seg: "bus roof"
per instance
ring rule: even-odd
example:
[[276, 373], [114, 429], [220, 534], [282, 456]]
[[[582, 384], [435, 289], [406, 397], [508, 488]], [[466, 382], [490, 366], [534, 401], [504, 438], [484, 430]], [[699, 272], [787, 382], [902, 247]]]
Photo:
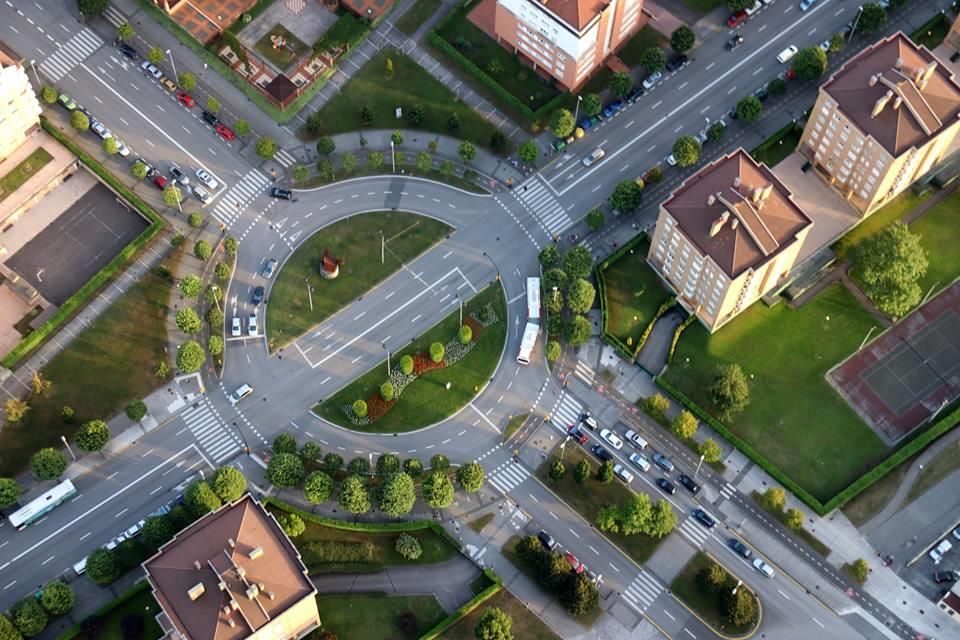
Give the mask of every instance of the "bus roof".
[[71, 481], [67, 479], [31, 501], [8, 517], [11, 525], [18, 528], [30, 523], [35, 518], [56, 506], [75, 494], [76, 490]]

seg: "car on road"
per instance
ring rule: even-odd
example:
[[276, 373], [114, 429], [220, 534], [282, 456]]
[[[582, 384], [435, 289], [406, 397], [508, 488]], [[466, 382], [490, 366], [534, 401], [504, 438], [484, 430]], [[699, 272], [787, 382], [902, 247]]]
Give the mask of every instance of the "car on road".
[[786, 64], [790, 60], [798, 53], [798, 48], [794, 45], [790, 45], [782, 51], [777, 55], [777, 61], [782, 64]]
[[204, 204], [208, 204], [212, 199], [212, 195], [202, 187], [198, 185], [194, 185], [191, 190], [194, 196]]
[[570, 565], [572, 569], [575, 573], [579, 574], [583, 572], [585, 567], [571, 552], [567, 552], [565, 555], [566, 560]]
[[240, 317], [236, 316], [232, 318], [231, 331], [231, 335], [234, 337], [238, 337], [242, 335], [242, 326]]
[[276, 259], [270, 258], [266, 264], [262, 272], [263, 277], [268, 279], [272, 277], [278, 263]]
[[659, 82], [662, 78], [662, 73], [658, 71], [653, 73], [649, 75], [643, 80], [642, 85], [643, 90], [649, 90]]
[[666, 493], [673, 496], [676, 492], [676, 486], [664, 478], [658, 478], [656, 481], [657, 486]]
[[678, 70], [684, 66], [689, 60], [688, 56], [684, 54], [680, 54], [672, 58], [666, 63], [665, 67], [666, 71], [671, 73]]
[[825, 53], [829, 53], [831, 45], [831, 43], [830, 39], [826, 39], [828, 40], [825, 40], [819, 44], [819, 48]]
[[760, 0], [756, 0], [752, 6], [748, 7], [744, 10], [747, 14], [748, 17], [752, 17], [755, 13], [761, 9], [762, 5]]
[[239, 401], [253, 393], [253, 388], [248, 384], [244, 383], [232, 392], [228, 397], [231, 404], [237, 404]]
[[600, 437], [616, 450], [620, 450], [623, 446], [623, 442], [615, 433], [608, 429], [603, 429], [600, 433]]
[[184, 91], [178, 91], [176, 95], [178, 101], [186, 107], [191, 108], [196, 105], [196, 101], [191, 95]]
[[568, 429], [568, 436], [573, 439], [578, 441], [582, 445], [586, 445], [588, 441], [587, 435], [576, 425], [571, 425]]
[[120, 543], [127, 539], [126, 533], [122, 533], [111, 540], [104, 546], [108, 551], [112, 551], [118, 547]]
[[264, 286], [257, 286], [253, 291], [251, 302], [255, 305], [259, 305], [263, 301], [264, 295]]
[[180, 168], [175, 165], [170, 168], [170, 173], [174, 180], [185, 186], [190, 184], [189, 178]]
[[215, 126], [219, 124], [219, 120], [217, 116], [209, 111], [205, 110], [202, 113], [202, 119], [211, 126]]
[[160, 80], [160, 84], [170, 92], [176, 91], [177, 87], [176, 83], [170, 77], [163, 76]]
[[73, 111], [77, 109], [78, 105], [68, 94], [60, 94], [58, 97], [58, 103], [69, 111]]
[[195, 173], [198, 179], [207, 187], [212, 190], [216, 190], [219, 185], [217, 181], [206, 171], [203, 169], [197, 169]]
[[236, 135], [230, 128], [225, 125], [219, 123], [215, 125], [215, 133], [225, 140], [229, 142], [235, 140]]
[[292, 190], [275, 187], [273, 187], [270, 192], [270, 196], [278, 199], [293, 200], [293, 194]]
[[602, 111], [603, 116], [608, 118], [611, 117], [623, 109], [624, 105], [623, 101], [619, 100], [615, 100], [605, 107]]
[[801, 11], [807, 11], [814, 4], [816, 0], [801, 0], [799, 7]]
[[708, 529], [713, 528], [716, 524], [716, 522], [711, 516], [701, 509], [698, 508], [693, 510], [692, 514], [695, 519]]
[[643, 450], [648, 446], [647, 442], [640, 434], [633, 430], [628, 430], [625, 434], [626, 441], [633, 447]]
[[634, 479], [634, 475], [627, 469], [623, 465], [617, 464], [614, 467], [614, 474], [625, 483], [630, 484]]
[[117, 153], [122, 157], [128, 157], [131, 153], [129, 148], [123, 143], [123, 141], [118, 138], [116, 138], [117, 149]]
[[163, 73], [151, 63], [145, 60], [141, 65], [141, 68], [147, 73], [154, 78], [158, 80], [163, 77]]
[[587, 156], [583, 158], [582, 163], [584, 167], [589, 167], [604, 157], [605, 153], [603, 149], [599, 148], [593, 151]]
[[742, 25], [749, 17], [745, 10], [741, 10], [736, 12], [729, 17], [726, 22], [727, 26], [731, 28], [736, 28]]
[[580, 415], [580, 422], [587, 426], [591, 430], [595, 431], [598, 427], [598, 424], [595, 418], [589, 412], [585, 412]]
[[733, 51], [741, 45], [744, 41], [744, 37], [740, 34], [736, 34], [727, 41], [725, 45], [726, 50]]
[[750, 559], [752, 552], [743, 542], [736, 538], [728, 538], [728, 545], [732, 550], [745, 559]]
[[130, 527], [125, 531], [125, 534], [128, 539], [132, 538], [140, 534], [145, 524], [145, 520], [142, 519]]
[[694, 495], [696, 495], [700, 490], [700, 486], [691, 478], [685, 474], [678, 475], [678, 482]]
[[591, 452], [599, 459], [603, 462], [609, 461], [613, 460], [613, 456], [601, 445], [597, 444], [591, 448]]
[[168, 181], [166, 177], [158, 174], [153, 177], [153, 184], [160, 189], [164, 189], [167, 185]]
[[627, 94], [626, 99], [629, 104], [633, 104], [638, 98], [644, 95], [645, 91], [642, 86], [637, 86], [639, 87], [635, 87]]
[[590, 129], [595, 123], [595, 118], [585, 118], [578, 123], [578, 128], [585, 131]]
[[145, 178], [152, 178], [157, 173], [155, 167], [146, 160], [139, 156], [134, 159], [133, 164], [141, 163], [146, 169], [146, 173]]
[[100, 138], [104, 140], [108, 138], [113, 137], [111, 132], [101, 122], [97, 121], [93, 121], [91, 124], [90, 129], [96, 133]]
[[666, 163], [670, 166], [676, 166], [677, 162], [674, 154], [672, 153], [665, 158]]
[[955, 539], [960, 540], [960, 527], [958, 527], [953, 530], [951, 535], [955, 538]]
[[641, 454], [632, 453], [628, 458], [631, 463], [642, 471], [648, 473], [651, 466], [649, 460]]
[[257, 336], [257, 316], [254, 312], [248, 315], [248, 321], [247, 325], [248, 329], [248, 335], [253, 336]]
[[768, 97], [768, 92], [765, 84], [756, 90], [753, 94], [756, 98], [758, 98], [761, 102], [765, 101]]
[[662, 469], [669, 473], [673, 472], [675, 467], [671, 461], [665, 456], [658, 452], [653, 454], [652, 459], [655, 464]]
[[557, 541], [545, 531], [542, 530], [538, 532], [537, 537], [541, 543], [548, 551], [552, 551], [557, 545]]
[[120, 52], [125, 56], [134, 61], [139, 60], [139, 54], [133, 47], [119, 39], [115, 40], [115, 44]]
[[706, 129], [699, 131], [694, 137], [700, 143], [701, 147], [708, 142], [708, 138], [707, 134]]
[[775, 573], [772, 567], [760, 558], [755, 558], [752, 564], [755, 569], [759, 572], [765, 576], [769, 578], [774, 578]]
[[934, 581], [939, 584], [946, 582], [955, 582], [960, 579], [960, 573], [953, 570], [945, 570], [943, 571], [938, 571], [934, 572], [933, 577]]

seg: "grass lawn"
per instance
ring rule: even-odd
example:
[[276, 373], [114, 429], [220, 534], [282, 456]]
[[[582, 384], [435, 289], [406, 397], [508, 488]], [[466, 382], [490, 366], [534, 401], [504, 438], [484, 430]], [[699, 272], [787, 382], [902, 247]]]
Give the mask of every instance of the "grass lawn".
[[631, 68], [639, 65], [643, 52], [650, 48], [659, 47], [665, 49], [669, 47], [669, 40], [657, 31], [648, 25], [639, 30], [624, 46], [617, 54], [620, 59]]
[[0, 202], [15, 191], [34, 175], [38, 171], [54, 158], [42, 147], [39, 147], [21, 162], [0, 178]]
[[479, 534], [489, 523], [493, 521], [494, 517], [494, 513], [487, 513], [469, 522], [468, 525], [473, 531]]
[[803, 130], [802, 126], [796, 125], [785, 127], [772, 136], [777, 141], [762, 148], [759, 147], [753, 150], [750, 155], [758, 162], [762, 162], [771, 168], [775, 166], [780, 162], [793, 153], [799, 143]]
[[[361, 595], [317, 595], [317, 604], [323, 630], [333, 632], [339, 640], [414, 640], [444, 620], [448, 616], [434, 596], [389, 596], [382, 594]], [[398, 624], [399, 617], [406, 612], [414, 613], [417, 628], [403, 631]], [[320, 637], [319, 631], [314, 631], [307, 637], [311, 639]]]
[[[409, 175], [421, 177], [445, 183], [472, 193], [485, 194], [490, 193], [487, 189], [481, 188], [478, 184], [459, 175], [455, 173], [448, 175], [437, 168], [432, 168], [425, 172], [418, 170], [412, 163], [415, 157], [414, 153], [399, 153], [397, 159], [397, 173], [404, 171]], [[342, 180], [366, 176], [383, 175], [390, 172], [390, 168], [386, 163], [383, 168], [374, 170], [366, 167], [366, 155], [357, 156], [359, 168], [350, 173], [345, 174], [338, 161], [335, 165], [334, 180], [327, 180], [321, 175], [312, 175], [303, 181], [295, 181], [294, 186], [301, 189], [314, 188]], [[405, 156], [401, 162], [400, 155]]]
[[394, 26], [403, 33], [409, 36], [413, 35], [418, 28], [440, 8], [442, 4], [442, 0], [417, 0], [413, 6], [404, 13], [396, 22]]
[[[960, 467], [960, 443], [953, 443], [935, 456], [925, 465], [916, 478], [907, 495], [904, 506], [908, 503], [918, 498], [931, 488]], [[909, 467], [908, 463], [904, 464], [904, 468]]]
[[527, 605], [504, 588], [487, 600], [480, 606], [442, 633], [439, 638], [450, 640], [460, 640], [474, 637], [474, 628], [486, 609], [491, 608], [499, 608], [512, 618], [512, 636], [518, 640], [560, 640], [560, 636], [553, 632], [540, 618], [530, 611]]
[[723, 0], [682, 0], [684, 5], [701, 14], [705, 14], [724, 4]]
[[[595, 474], [600, 465], [599, 461], [578, 446], [571, 445], [565, 448], [564, 462], [568, 471], [559, 482], [553, 482], [548, 477], [549, 467], [553, 460], [559, 456], [555, 454], [537, 468], [536, 475], [542, 482], [589, 522], [594, 523], [601, 508], [608, 505], [625, 503], [633, 494], [620, 480], [616, 479], [606, 485], [595, 479]], [[606, 533], [604, 535], [639, 564], [644, 564], [654, 552], [661, 541], [641, 534], [630, 536], [620, 534]], [[589, 459], [593, 473], [585, 484], [578, 483], [574, 476], [574, 469], [581, 459]]]
[[923, 45], [932, 51], [944, 41], [950, 29], [951, 23], [943, 13], [938, 13], [932, 19], [910, 35], [911, 40], [919, 45]]
[[635, 346], [646, 328], [662, 304], [671, 296], [661, 285], [653, 269], [646, 263], [645, 259], [649, 251], [649, 243], [644, 241], [639, 243], [630, 251], [605, 268], [603, 272], [605, 285], [607, 314], [607, 332], [615, 336], [629, 346]]
[[712, 337], [696, 322], [686, 330], [679, 341], [673, 362], [665, 379], [708, 411], [715, 412], [707, 392], [718, 364], [738, 363], [750, 378], [751, 401], [746, 410], [725, 424], [821, 502], [825, 502], [877, 463], [888, 453], [884, 444], [824, 379], [826, 371], [854, 351], [875, 322], [841, 284], [831, 285], [797, 311], [782, 303], [771, 308], [759, 301]]
[[530, 414], [528, 413], [523, 414], [517, 415], [511, 418], [505, 428], [503, 434], [503, 441], [507, 442], [526, 421]]
[[[410, 58], [391, 50], [381, 52], [360, 69], [338, 94], [318, 112], [322, 121], [321, 134], [328, 135], [355, 131], [362, 128], [377, 129], [412, 128], [407, 118], [398, 120], [395, 115], [396, 108], [401, 107], [405, 112], [416, 104], [422, 104], [425, 111], [425, 120], [418, 128], [426, 132], [449, 134], [448, 120], [455, 112], [461, 123], [455, 135], [482, 147], [489, 147], [491, 135], [497, 128], [471, 108], [457, 99], [451, 91]], [[362, 106], [368, 107], [373, 117], [371, 124], [361, 125], [358, 114]], [[388, 57], [393, 61], [393, 74], [388, 77], [386, 71], [386, 61]]]
[[[114, 600], [93, 614], [102, 618], [103, 624], [102, 631], [96, 636], [100, 640], [124, 640], [121, 625], [123, 618], [129, 615], [138, 615], [142, 617], [144, 622], [144, 629], [140, 640], [157, 640], [164, 635], [154, 616], [160, 612], [160, 608], [147, 585], [133, 587], [131, 591], [137, 590], [136, 594], [118, 603]], [[70, 640], [77, 637], [83, 637], [79, 625], [64, 632], [57, 640]]]
[[865, 238], [876, 233], [893, 222], [900, 219], [927, 198], [929, 194], [919, 196], [909, 189], [899, 195], [892, 201], [866, 219], [835, 243], [833, 247], [840, 259], [846, 258], [854, 247]]
[[[0, 430], [0, 476], [14, 477], [26, 468], [33, 453], [44, 446], [61, 447], [60, 435], [70, 439], [81, 424], [95, 418], [108, 419], [124, 408], [128, 402], [145, 397], [162, 383], [153, 374], [157, 364], [166, 357], [164, 350], [167, 345], [166, 316], [171, 283], [150, 271], [138, 283], [119, 298], [82, 333], [42, 369], [42, 376], [53, 383], [51, 389], [42, 396], [34, 396], [29, 400], [30, 410], [19, 425]], [[75, 420], [69, 424], [64, 423], [61, 412], [66, 405], [75, 411]]]
[[[293, 34], [281, 25], [277, 23], [255, 43], [255, 50], [281, 71], [285, 70], [310, 49], [310, 48]], [[286, 46], [274, 49], [272, 36], [278, 36], [286, 40]]]
[[842, 506], [842, 511], [853, 524], [858, 527], [864, 524], [883, 509], [889, 502], [901, 484], [906, 473], [917, 457], [913, 456], [897, 466], [879, 480]]
[[[463, 317], [488, 304], [492, 304], [499, 321], [483, 329], [470, 352], [451, 367], [430, 370], [420, 376], [404, 390], [400, 398], [387, 413], [367, 425], [353, 425], [343, 410], [344, 405], [351, 405], [355, 400], [369, 398], [385, 380], [384, 369], [380, 363], [368, 372], [313, 408], [314, 412], [330, 422], [358, 431], [377, 433], [396, 433], [410, 431], [438, 422], [458, 411], [474, 398], [479, 389], [490, 379], [499, 360], [505, 342], [507, 327], [506, 304], [501, 286], [489, 286], [464, 304]], [[446, 343], [457, 335], [460, 311], [456, 310], [417, 338], [414, 342], [392, 356], [392, 363], [397, 367], [402, 356], [426, 352], [432, 342]], [[449, 381], [451, 389], [444, 388]]]
[[[441, 240], [452, 231], [451, 227], [434, 219], [405, 212], [375, 212], [354, 216], [334, 223], [309, 237], [284, 264], [271, 289], [266, 321], [270, 343], [273, 349], [284, 345], [347, 305]], [[329, 281], [320, 276], [319, 270], [325, 248], [332, 257], [345, 259], [338, 278]], [[380, 263], [380, 230], [386, 238], [385, 264]], [[313, 303], [312, 310], [304, 278], [310, 281]]]
[[[703, 590], [696, 580], [697, 573], [715, 563], [713, 560], [703, 552], [698, 552], [674, 579], [671, 585], [671, 590], [675, 596], [693, 610], [711, 626], [730, 635], [740, 635], [749, 631], [754, 625], [737, 626], [729, 622], [720, 609], [719, 600], [715, 594]], [[731, 591], [737, 587], [737, 580], [727, 572], [727, 582], [722, 589]], [[742, 585], [738, 588], [747, 589], [746, 585]]]
[[918, 282], [925, 295], [933, 286], [936, 292], [960, 276], [960, 250], [955, 239], [956, 230], [960, 227], [960, 192], [955, 191], [919, 218], [910, 224], [910, 229], [921, 236], [921, 242], [927, 252], [929, 264], [927, 274]]

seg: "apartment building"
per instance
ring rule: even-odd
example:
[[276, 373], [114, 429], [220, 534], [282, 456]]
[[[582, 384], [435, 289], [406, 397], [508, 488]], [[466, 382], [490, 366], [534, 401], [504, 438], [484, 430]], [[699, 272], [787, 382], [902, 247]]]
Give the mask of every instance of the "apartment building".
[[0, 162], [9, 157], [39, 125], [40, 105], [36, 95], [32, 89], [22, 57], [4, 43], [0, 41], [0, 130], [3, 134], [0, 138]]
[[865, 49], [841, 67], [820, 88], [818, 97], [803, 132], [798, 150], [810, 161], [823, 178], [866, 217], [903, 191], [943, 160], [960, 130], [960, 87], [949, 70], [925, 47], [916, 45], [901, 31]]
[[539, 70], [553, 77], [565, 88], [574, 91], [586, 82], [591, 74], [643, 24], [642, 11], [643, 0], [496, 0], [494, 20], [494, 34], [500, 44], [525, 57]]
[[314, 587], [297, 550], [271, 514], [248, 494], [238, 500], [208, 514], [179, 533], [142, 565], [162, 610], [157, 619], [169, 640], [297, 640], [320, 626]]
[[791, 192], [765, 165], [757, 163], [741, 148], [714, 161], [689, 178], [661, 204], [647, 260], [676, 294], [679, 302], [699, 319], [710, 332], [716, 331], [763, 295], [778, 287], [794, 265], [803, 242], [814, 222], [794, 202]]

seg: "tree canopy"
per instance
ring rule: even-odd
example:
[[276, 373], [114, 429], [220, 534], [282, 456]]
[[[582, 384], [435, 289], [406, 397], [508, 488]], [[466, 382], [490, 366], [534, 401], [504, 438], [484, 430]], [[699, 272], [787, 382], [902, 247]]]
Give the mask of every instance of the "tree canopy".
[[497, 607], [488, 607], [481, 615], [474, 629], [475, 635], [478, 640], [512, 640], [512, 619], [507, 614]]
[[696, 163], [699, 159], [701, 150], [701, 146], [698, 140], [692, 136], [685, 135], [678, 138], [674, 143], [672, 150], [673, 154], [678, 166], [683, 167], [690, 166]]
[[754, 121], [760, 114], [762, 110], [762, 104], [756, 96], [751, 95], [745, 97], [738, 101], [735, 113], [738, 119], [748, 122]]
[[481, 464], [475, 461], [470, 461], [460, 466], [457, 470], [457, 480], [464, 490], [471, 493], [476, 491], [482, 486], [485, 477], [484, 470]]
[[671, 47], [676, 53], [681, 54], [685, 53], [693, 48], [696, 39], [695, 34], [692, 28], [684, 24], [679, 27], [672, 32], [670, 41]]
[[713, 381], [709, 388], [710, 397], [725, 419], [729, 419], [734, 415], [742, 411], [749, 403], [749, 386], [746, 376], [738, 364], [718, 365], [715, 372]]
[[76, 435], [76, 441], [78, 446], [83, 450], [89, 452], [99, 451], [105, 446], [110, 437], [108, 425], [104, 420], [91, 420], [80, 427]]
[[339, 505], [345, 512], [356, 514], [365, 513], [371, 509], [371, 501], [369, 492], [363, 479], [357, 475], [350, 475], [343, 481], [339, 498]]
[[642, 196], [642, 187], [634, 180], [623, 180], [617, 184], [612, 193], [609, 200], [611, 208], [624, 213], [628, 213], [632, 212], [638, 208], [641, 202]]
[[573, 115], [568, 109], [558, 109], [551, 118], [550, 128], [554, 135], [560, 138], [565, 138], [573, 133], [575, 125]]
[[270, 460], [267, 467], [267, 479], [275, 486], [283, 488], [290, 488], [298, 486], [304, 480], [305, 470], [302, 461], [299, 456], [293, 453], [280, 453], [273, 456]]
[[416, 496], [413, 479], [405, 473], [397, 472], [386, 477], [381, 488], [379, 503], [380, 509], [386, 516], [395, 517], [405, 515], [411, 511], [416, 500]]
[[856, 247], [853, 254], [855, 272], [862, 284], [863, 290], [882, 311], [893, 317], [901, 317], [920, 302], [922, 294], [918, 281], [927, 273], [928, 260], [919, 235], [915, 234], [900, 220], [862, 241]]
[[800, 50], [794, 57], [792, 61], [792, 67], [796, 75], [799, 80], [808, 81], [815, 80], [823, 75], [827, 67], [827, 54], [818, 46], [812, 46]]
[[427, 505], [434, 509], [445, 508], [451, 505], [453, 501], [454, 491], [453, 485], [445, 472], [441, 471], [433, 471], [423, 482], [421, 489], [423, 498]]
[[228, 466], [217, 468], [211, 479], [213, 492], [217, 495], [219, 499], [225, 503], [233, 502], [241, 497], [246, 490], [247, 482], [242, 472], [234, 467]]

